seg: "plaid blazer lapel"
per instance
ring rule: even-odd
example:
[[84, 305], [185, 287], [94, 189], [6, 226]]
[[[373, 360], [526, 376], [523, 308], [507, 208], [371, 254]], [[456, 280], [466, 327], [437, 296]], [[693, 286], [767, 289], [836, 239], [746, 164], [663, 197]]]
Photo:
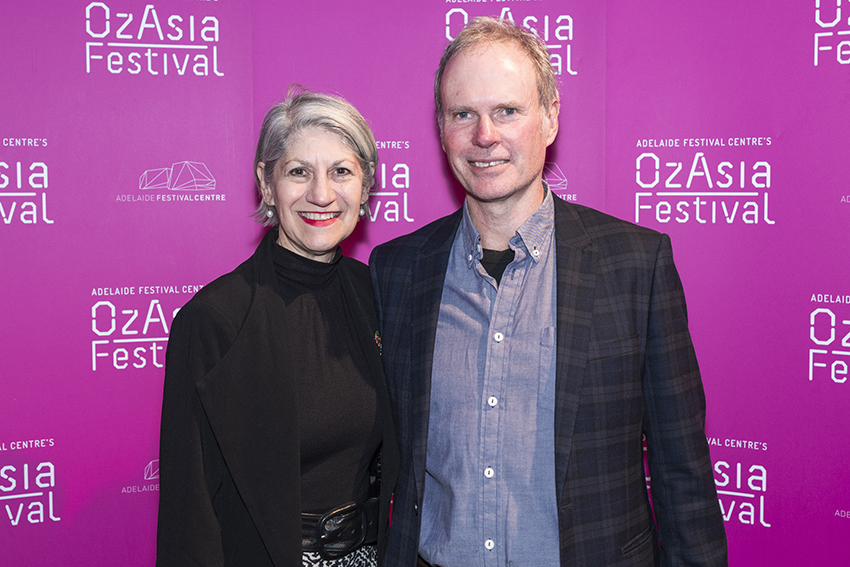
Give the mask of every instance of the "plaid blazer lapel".
[[448, 218], [454, 220], [445, 225], [445, 229], [434, 233], [417, 252], [412, 269], [410, 352], [411, 372], [409, 385], [411, 416], [415, 433], [413, 451], [417, 493], [421, 499], [424, 489], [425, 465], [426, 457], [434, 347], [442, 292], [451, 248], [461, 215], [456, 214]]
[[555, 199], [556, 270], [557, 274], [556, 355], [555, 459], [557, 496], [560, 501], [567, 473], [578, 406], [591, 335], [591, 326], [596, 288], [596, 276], [597, 258], [590, 239], [578, 216], [571, 207], [559, 199]]

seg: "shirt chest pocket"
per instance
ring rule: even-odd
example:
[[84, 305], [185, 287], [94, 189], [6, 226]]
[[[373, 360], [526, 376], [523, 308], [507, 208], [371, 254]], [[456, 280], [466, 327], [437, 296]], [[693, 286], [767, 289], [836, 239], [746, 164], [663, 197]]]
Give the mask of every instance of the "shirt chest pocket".
[[539, 357], [538, 396], [537, 403], [538, 407], [544, 409], [554, 412], [555, 408], [556, 388], [555, 363], [556, 359], [555, 350], [556, 327], [552, 326], [541, 329], [539, 345]]

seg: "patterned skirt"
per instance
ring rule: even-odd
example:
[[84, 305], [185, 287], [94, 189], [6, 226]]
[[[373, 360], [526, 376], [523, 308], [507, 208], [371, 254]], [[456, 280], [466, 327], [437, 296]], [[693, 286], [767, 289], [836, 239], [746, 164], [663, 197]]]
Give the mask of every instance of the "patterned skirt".
[[377, 554], [375, 545], [366, 545], [338, 559], [327, 560], [323, 560], [318, 552], [302, 552], [302, 567], [377, 567]]

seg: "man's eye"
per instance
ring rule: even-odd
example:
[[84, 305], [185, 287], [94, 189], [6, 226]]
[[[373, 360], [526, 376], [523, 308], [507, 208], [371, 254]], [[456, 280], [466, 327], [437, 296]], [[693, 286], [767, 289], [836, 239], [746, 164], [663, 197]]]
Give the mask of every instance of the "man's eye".
[[516, 109], [514, 108], [507, 108], [503, 110], [506, 115], [511, 115], [516, 113]]
[[465, 119], [469, 117], [469, 113], [467, 112], [459, 112], [456, 114], [456, 118], [461, 119]]

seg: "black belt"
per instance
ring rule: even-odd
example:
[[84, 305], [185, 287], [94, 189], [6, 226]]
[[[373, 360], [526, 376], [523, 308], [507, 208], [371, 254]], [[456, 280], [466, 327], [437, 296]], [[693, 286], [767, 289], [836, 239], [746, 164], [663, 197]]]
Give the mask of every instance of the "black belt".
[[323, 559], [327, 560], [340, 558], [366, 544], [374, 544], [377, 540], [379, 498], [371, 498], [364, 504], [353, 502], [335, 508], [324, 514], [314, 514], [302, 513], [302, 551], [318, 552]]
[[438, 565], [430, 564], [421, 557], [421, 555], [418, 555], [417, 560], [417, 567], [441, 567]]

